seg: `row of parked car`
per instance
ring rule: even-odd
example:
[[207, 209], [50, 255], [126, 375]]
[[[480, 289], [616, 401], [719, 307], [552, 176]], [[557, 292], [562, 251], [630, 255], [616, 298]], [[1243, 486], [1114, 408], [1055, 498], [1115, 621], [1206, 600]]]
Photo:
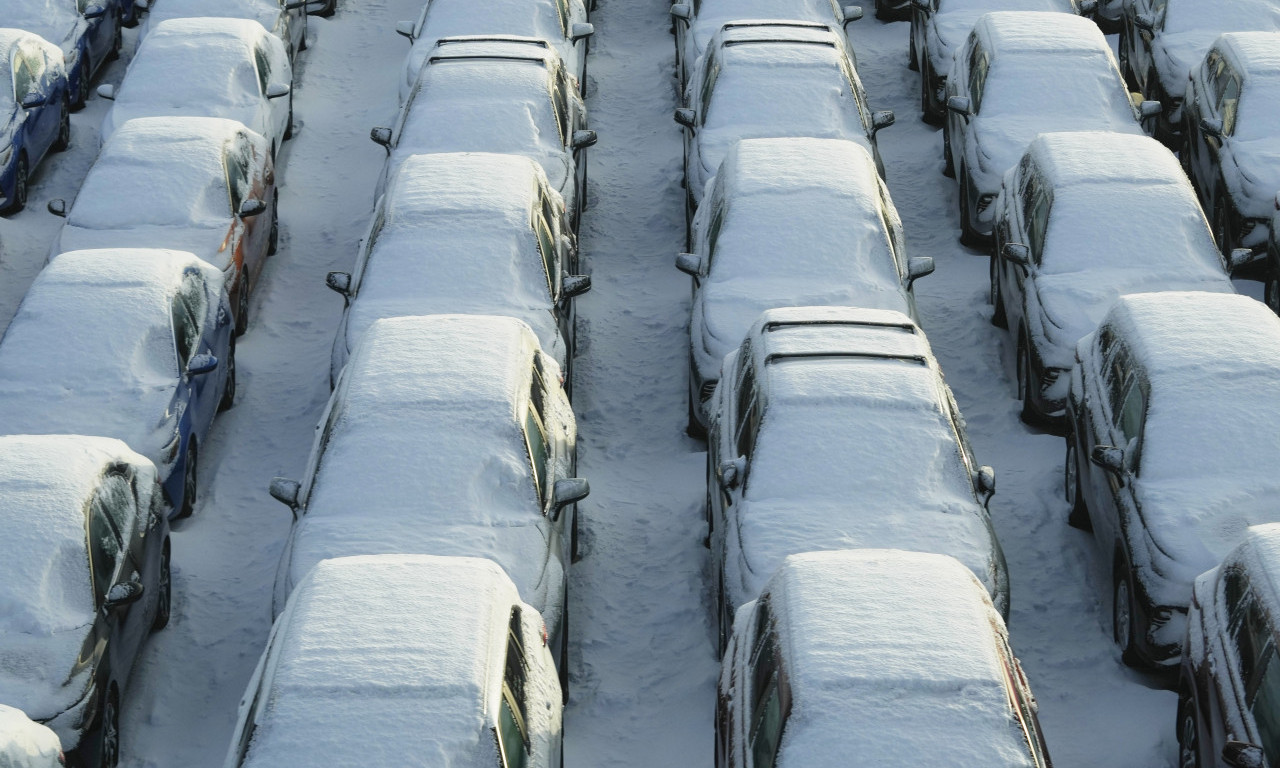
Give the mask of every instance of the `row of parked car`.
[[[121, 758], [119, 716], [130, 672], [148, 632], [165, 627], [172, 611], [170, 520], [192, 515], [197, 505], [200, 449], [217, 413], [233, 405], [236, 391], [235, 337], [247, 330], [250, 291], [279, 240], [276, 153], [291, 131], [292, 56], [306, 44], [304, 4], [160, 1], [139, 33], [140, 42], [120, 88], [102, 85], [98, 95], [115, 101], [99, 133], [101, 149], [74, 201], [52, 200], [47, 208], [67, 220], [51, 244], [48, 262], [33, 282], [0, 342], [0, 447], [8, 498], [4, 615], [0, 628], [0, 699], [54, 730], [71, 764], [109, 768]], [[72, 57], [39, 42], [25, 29], [0, 32], [11, 44], [16, 120], [31, 132], [7, 149], [21, 167], [5, 191], [12, 210], [26, 202], [26, 175], [39, 128], [50, 113], [61, 120], [54, 148], [66, 147], [71, 132], [67, 111], [85, 97], [90, 68], [68, 86]], [[122, 12], [107, 9], [118, 52]], [[52, 4], [13, 2], [29, 15], [38, 16]], [[91, 21], [103, 16], [103, 7], [81, 4], [80, 14]], [[44, 56], [44, 70], [34, 69], [35, 53]], [[15, 11], [6, 23], [26, 18]]]
[[[1268, 303], [1279, 310], [1275, 255], [1259, 258], [1269, 240], [1280, 170], [1268, 148], [1278, 139], [1268, 118], [1268, 86], [1280, 66], [1280, 6], [1273, 2], [1213, 3], [1131, 0], [1094, 7], [1063, 4], [1031, 14], [1020, 3], [943, 1], [914, 3], [911, 63], [921, 71], [921, 111], [927, 121], [944, 114], [943, 169], [960, 180], [961, 241], [990, 245], [992, 323], [1008, 329], [1014, 342], [1013, 366], [1024, 420], [1066, 434], [1064, 486], [1071, 524], [1092, 531], [1109, 581], [1114, 637], [1126, 664], [1178, 673], [1180, 765], [1262, 766], [1280, 759], [1277, 719], [1265, 671], [1277, 637], [1267, 617], [1280, 606], [1264, 587], [1280, 567], [1264, 543], [1276, 537], [1280, 515], [1268, 501], [1276, 452], [1269, 416], [1279, 379], [1280, 321], [1260, 302], [1236, 294], [1231, 275], [1262, 277]], [[1096, 26], [1070, 14], [1096, 11], [1103, 28], [1122, 22], [1119, 65]]]

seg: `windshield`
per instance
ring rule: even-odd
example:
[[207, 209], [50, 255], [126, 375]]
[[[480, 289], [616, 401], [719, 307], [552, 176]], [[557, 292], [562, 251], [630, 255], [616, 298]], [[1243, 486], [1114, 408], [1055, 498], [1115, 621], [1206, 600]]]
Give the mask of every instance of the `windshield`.
[[221, 153], [212, 154], [206, 146], [203, 158], [193, 153], [104, 153], [93, 166], [85, 180], [68, 217], [70, 225], [92, 229], [115, 229], [137, 226], [217, 226], [229, 223], [231, 212], [225, 174], [217, 161]]
[[[1109, 58], [1098, 53], [1050, 56], [1037, 52], [1024, 55], [1006, 55], [998, 58], [991, 68], [982, 95], [981, 112], [985, 115], [1021, 115], [1039, 118], [1048, 115], [1057, 115], [1078, 122], [1082, 116], [1095, 116], [1099, 120], [1118, 115], [1132, 115], [1132, 105], [1117, 71]], [[1071, 77], [1062, 75], [1069, 69]]]
[[1275, 140], [1275, 127], [1280, 116], [1280, 79], [1261, 79], [1255, 78], [1246, 79], [1238, 105], [1233, 134], [1237, 140], [1247, 141], [1257, 139]]
[[135, 59], [130, 64], [117, 99], [117, 104], [143, 105], [151, 110], [168, 108], [190, 109], [191, 105], [206, 105], [205, 115], [217, 117], [238, 117], [224, 112], [220, 107], [251, 105], [260, 99], [261, 92], [255, 67], [247, 50], [224, 39], [199, 40], [189, 35], [160, 37], [156, 31], [144, 40]]
[[0, 23], [5, 27], [22, 29], [39, 35], [55, 45], [60, 45], [71, 33], [80, 17], [73, 0], [0, 0]]
[[[703, 121], [708, 129], [730, 129], [742, 136], [775, 136], [798, 135], [822, 138], [862, 134], [861, 115], [850, 83], [839, 65], [835, 50], [830, 46], [811, 44], [781, 46], [773, 44], [748, 43], [729, 47]], [[779, 55], [780, 49], [793, 55]]]
[[1269, 2], [1255, 2], [1251, 0], [1173, 0], [1166, 7], [1161, 31], [1166, 34], [1175, 34], [1187, 32], [1210, 32], [1216, 34], [1223, 32], [1275, 29], [1280, 25], [1280, 8]]

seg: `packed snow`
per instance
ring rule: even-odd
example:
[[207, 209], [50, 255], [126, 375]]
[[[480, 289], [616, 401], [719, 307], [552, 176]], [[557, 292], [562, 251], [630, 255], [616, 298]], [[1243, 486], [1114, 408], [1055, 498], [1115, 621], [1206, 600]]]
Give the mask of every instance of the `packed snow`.
[[60, 744], [56, 734], [46, 727], [30, 720], [22, 711], [10, 706], [0, 705], [0, 768], [59, 768], [62, 764]]

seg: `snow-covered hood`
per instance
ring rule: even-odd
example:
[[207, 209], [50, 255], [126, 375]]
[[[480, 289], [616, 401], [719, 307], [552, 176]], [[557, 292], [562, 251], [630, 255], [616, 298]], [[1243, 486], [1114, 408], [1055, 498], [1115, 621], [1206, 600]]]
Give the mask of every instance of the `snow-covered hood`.
[[698, 150], [707, 178], [715, 174], [722, 161], [734, 144], [743, 139], [801, 137], [825, 139], [847, 139], [859, 144], [871, 152], [875, 151], [871, 142], [862, 131], [842, 131], [839, 126], [830, 124], [817, 124], [806, 127], [781, 125], [728, 125], [716, 127], [703, 127], [697, 135]]
[[85, 249], [118, 248], [163, 248], [190, 252], [215, 267], [224, 271], [231, 266], [234, 254], [227, 241], [229, 226], [211, 228], [146, 226], [109, 230], [79, 228], [69, 221], [59, 232], [55, 247], [59, 253]]
[[0, 701], [23, 710], [34, 720], [46, 721], [70, 708], [82, 698], [91, 680], [88, 667], [73, 676], [72, 673], [90, 630], [93, 619], [91, 615], [86, 617], [84, 626], [38, 635], [12, 631], [0, 625]]
[[172, 412], [177, 381], [127, 386], [113, 377], [99, 388], [83, 383], [69, 383], [63, 388], [51, 383], [39, 389], [26, 385], [0, 381], [0, 434], [84, 434], [119, 439], [160, 466], [162, 448], [173, 438], [177, 413]]
[[485, 292], [472, 293], [459, 289], [447, 295], [432, 295], [358, 299], [352, 303], [347, 328], [347, 343], [350, 350], [373, 323], [384, 318], [439, 314], [497, 315], [514, 317], [527, 323], [535, 334], [543, 351], [554, 357], [563, 368], [566, 363], [566, 347], [551, 312], [550, 304], [517, 306], [510, 301], [503, 301], [504, 296], [495, 296]]
[[1223, 175], [1232, 191], [1232, 202], [1243, 215], [1254, 218], [1269, 217], [1274, 213], [1275, 192], [1280, 189], [1280, 139], [1270, 137], [1241, 140], [1237, 137], [1231, 141], [1231, 157], [1234, 163], [1221, 163]]
[[172, 97], [166, 102], [158, 103], [150, 100], [140, 103], [132, 100], [122, 100], [122, 96], [127, 99], [127, 93], [117, 89], [117, 99], [104, 119], [100, 133], [100, 142], [105, 143], [118, 127], [135, 118], [152, 117], [214, 117], [235, 120], [254, 130], [263, 131], [258, 112], [260, 104], [256, 96], [245, 95], [236, 103], [213, 103], [203, 100], [192, 103], [189, 99], [184, 99], [184, 91], [180, 88], [174, 88]]
[[929, 53], [934, 71], [944, 77], [950, 72], [955, 51], [964, 43], [978, 19], [988, 11], [984, 9], [950, 11], [934, 15], [930, 23], [932, 33], [929, 38]]
[[971, 129], [977, 145], [977, 152], [984, 171], [993, 175], [997, 188], [1004, 173], [1018, 163], [1032, 140], [1042, 132], [1107, 131], [1139, 135], [1142, 131], [1130, 113], [1119, 118], [1104, 113], [1084, 115], [1039, 114], [1025, 115], [1001, 114], [988, 117], [974, 116]]
[[1154, 44], [1153, 58], [1160, 81], [1160, 85], [1168, 96], [1179, 99], [1185, 96], [1190, 71], [1202, 62], [1207, 51], [1219, 34], [1217, 30], [1207, 29], [1160, 35]]

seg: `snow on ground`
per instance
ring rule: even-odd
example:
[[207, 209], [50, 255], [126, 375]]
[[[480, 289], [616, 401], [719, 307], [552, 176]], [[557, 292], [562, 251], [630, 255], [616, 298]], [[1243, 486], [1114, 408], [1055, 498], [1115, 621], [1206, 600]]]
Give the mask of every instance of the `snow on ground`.
[[[571, 700], [565, 717], [567, 766], [710, 766], [715, 679], [707, 550], [703, 549], [704, 446], [684, 436], [689, 283], [671, 262], [682, 241], [681, 138], [670, 115], [677, 102], [666, 0], [599, 0], [589, 62], [588, 106], [601, 142], [589, 151], [591, 185], [582, 233], [584, 261], [595, 288], [581, 299], [576, 397], [580, 438], [580, 473], [591, 480], [593, 493], [582, 505], [584, 559], [570, 572]], [[271, 476], [300, 474], [328, 391], [327, 361], [342, 302], [322, 285], [327, 270], [350, 269], [370, 212], [383, 151], [367, 139], [370, 126], [388, 124], [396, 109], [397, 77], [408, 46], [393, 31], [394, 22], [416, 16], [420, 0], [373, 0], [341, 5], [333, 19], [310, 18], [310, 49], [300, 56], [296, 96], [297, 138], [282, 148], [281, 249], [269, 262], [252, 304], [250, 330], [238, 343], [239, 401], [216, 423], [202, 455], [197, 515], [174, 531], [174, 620], [148, 644], [125, 700], [122, 765], [208, 767], [222, 764], [240, 696], [266, 640], [275, 565], [289, 526], [289, 513], [265, 492]], [[1057, 768], [1170, 766], [1175, 763], [1174, 696], [1155, 681], [1123, 668], [1110, 637], [1109, 609], [1088, 535], [1067, 527], [1060, 489], [1064, 441], [1021, 426], [1008, 371], [1006, 334], [989, 325], [986, 255], [959, 247], [955, 183], [941, 176], [940, 133], [918, 121], [918, 76], [906, 69], [908, 25], [879, 23], [868, 16], [850, 27], [872, 107], [895, 109], [899, 123], [879, 135], [890, 188], [904, 224], [909, 254], [935, 257], [938, 272], [916, 286], [922, 321], [962, 408], [979, 460], [997, 468], [1000, 488], [991, 507], [1013, 580], [1010, 635], [1038, 697], [1046, 737]], [[30, 210], [0, 221], [0, 323], [8, 322], [62, 221], [42, 210], [49, 197], [71, 198], [92, 161], [106, 102], [93, 95], [86, 110], [73, 116], [73, 148], [44, 162], [33, 179]], [[100, 81], [120, 83], [124, 61], [112, 64]], [[125, 57], [133, 50], [135, 32], [126, 30]], [[1257, 297], [1257, 284], [1238, 284]]]

